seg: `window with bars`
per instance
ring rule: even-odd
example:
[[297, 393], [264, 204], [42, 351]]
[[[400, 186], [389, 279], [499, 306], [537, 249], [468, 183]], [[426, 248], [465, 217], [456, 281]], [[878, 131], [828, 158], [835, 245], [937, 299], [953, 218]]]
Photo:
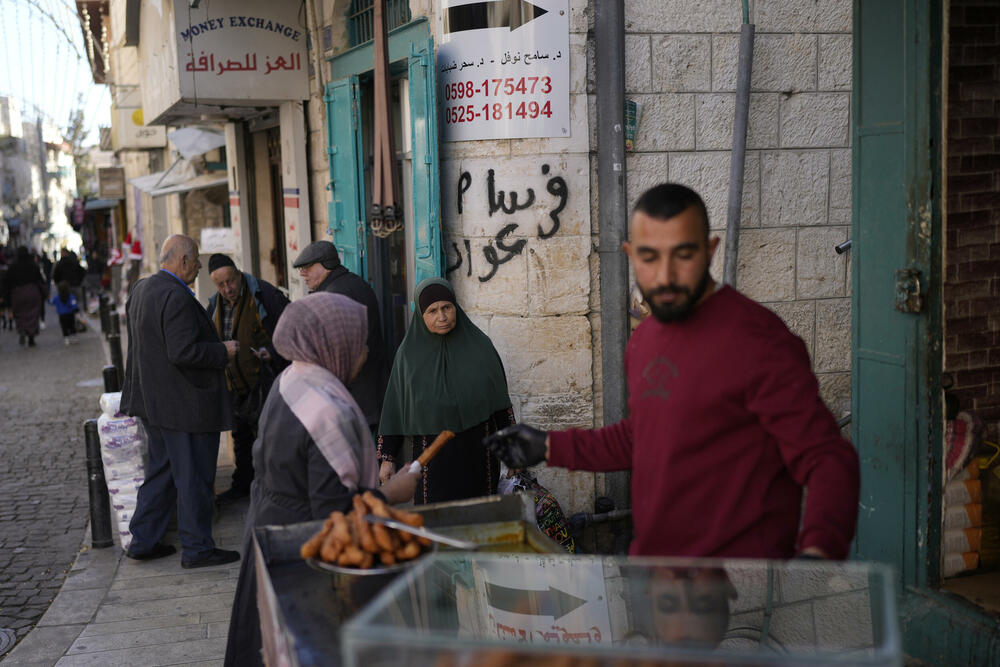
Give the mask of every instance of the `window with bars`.
[[[352, 0], [348, 14], [348, 24], [351, 47], [363, 44], [373, 39], [374, 29], [373, 23], [374, 17], [374, 0]], [[410, 22], [411, 18], [409, 0], [385, 0], [386, 8], [387, 29], [390, 30]]]

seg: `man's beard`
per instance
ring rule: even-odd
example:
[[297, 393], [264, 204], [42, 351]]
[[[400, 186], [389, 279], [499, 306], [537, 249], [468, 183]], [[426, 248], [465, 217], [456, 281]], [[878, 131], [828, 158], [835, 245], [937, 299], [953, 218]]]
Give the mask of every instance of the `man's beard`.
[[[685, 287], [670, 285], [648, 291], [644, 289], [642, 291], [644, 299], [654, 317], [662, 323], [669, 323], [683, 320], [691, 314], [707, 289], [711, 278], [707, 267], [701, 278], [693, 290]], [[657, 303], [652, 297], [661, 294], [674, 294], [685, 298], [669, 303]]]

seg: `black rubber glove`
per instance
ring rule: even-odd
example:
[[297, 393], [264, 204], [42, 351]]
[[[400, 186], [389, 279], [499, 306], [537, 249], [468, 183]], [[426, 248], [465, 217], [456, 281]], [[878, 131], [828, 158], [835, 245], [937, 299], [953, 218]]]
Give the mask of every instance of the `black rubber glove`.
[[524, 424], [517, 424], [503, 428], [484, 439], [484, 445], [510, 469], [522, 469], [546, 461], [546, 442], [548, 433]]

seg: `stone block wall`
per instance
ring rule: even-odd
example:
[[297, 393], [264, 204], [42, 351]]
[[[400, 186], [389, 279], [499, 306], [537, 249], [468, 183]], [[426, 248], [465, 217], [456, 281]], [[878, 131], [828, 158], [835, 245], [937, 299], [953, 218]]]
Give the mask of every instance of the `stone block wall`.
[[[850, 407], [850, 304], [849, 255], [837, 255], [833, 248], [850, 236], [851, 186], [850, 105], [852, 74], [852, 12], [849, 0], [759, 0], [751, 5], [750, 21], [756, 25], [744, 186], [740, 231], [737, 288], [776, 311], [809, 348], [824, 399], [838, 417]], [[707, 203], [712, 231], [723, 239], [711, 270], [718, 281], [722, 276], [741, 12], [740, 3], [723, 0], [693, 3], [676, 0], [634, 0], [626, 3], [626, 96], [644, 106], [634, 148], [627, 161], [628, 197], [630, 206], [646, 188], [666, 180], [684, 183], [699, 192]]]
[[948, 61], [947, 66], [948, 95], [947, 99], [946, 234], [944, 299], [945, 313], [945, 369], [954, 381], [954, 391], [963, 409], [973, 411], [994, 429], [1000, 414], [1000, 316], [1000, 184], [1000, 8], [994, 3], [971, 0], [953, 0], [950, 4]]
[[[594, 426], [594, 377], [591, 311], [592, 265], [596, 266], [591, 229], [591, 120], [588, 108], [586, 41], [588, 3], [584, 0], [570, 0], [570, 138], [440, 142], [441, 195], [443, 238], [447, 259], [447, 278], [454, 284], [460, 304], [492, 339], [504, 363], [517, 419], [546, 429]], [[540, 471], [540, 481], [553, 491], [566, 511], [593, 511], [594, 474], [552, 469]], [[494, 198], [501, 195], [510, 210], [514, 195], [521, 204], [534, 196], [533, 205], [510, 214], [490, 203], [491, 183]], [[435, 3], [411, 3], [414, 17], [419, 10], [429, 17], [436, 42], [439, 38]]]

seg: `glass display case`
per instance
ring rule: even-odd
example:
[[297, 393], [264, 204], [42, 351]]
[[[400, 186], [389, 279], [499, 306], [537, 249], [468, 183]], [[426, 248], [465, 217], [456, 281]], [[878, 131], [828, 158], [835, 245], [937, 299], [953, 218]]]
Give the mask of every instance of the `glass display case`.
[[663, 665], [903, 665], [895, 603], [894, 576], [891, 569], [880, 565], [809, 560], [773, 561], [681, 559], [637, 559], [539, 554], [497, 554], [437, 552], [400, 576], [346, 624], [341, 631], [342, 664], [360, 667], [399, 665], [438, 667], [588, 666]]

